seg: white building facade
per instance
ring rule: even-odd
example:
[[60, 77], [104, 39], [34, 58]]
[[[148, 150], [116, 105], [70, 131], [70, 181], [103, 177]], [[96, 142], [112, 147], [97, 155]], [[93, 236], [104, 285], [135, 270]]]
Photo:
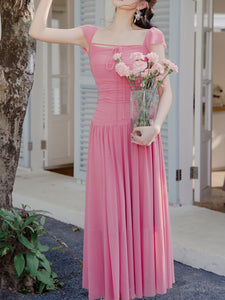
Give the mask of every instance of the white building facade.
[[[212, 22], [213, 10], [213, 0], [160, 0], [154, 8], [155, 15], [152, 22], [163, 31], [167, 45], [166, 57], [178, 65], [180, 73], [170, 76], [173, 95], [172, 106], [161, 130], [169, 200], [170, 205], [178, 205], [193, 204], [193, 195], [198, 202], [210, 191], [211, 172], [212, 92], [212, 50], [213, 26]], [[88, 138], [90, 122], [97, 102], [97, 89], [90, 70], [88, 58], [79, 46], [51, 44], [38, 41], [34, 84], [30, 98], [24, 128], [23, 139], [21, 149], [20, 166], [34, 170], [49, 168], [62, 165], [74, 164], [74, 180], [85, 180], [88, 148]], [[92, 0], [70, 1], [54, 0], [49, 19], [49, 27], [68, 28], [85, 24], [91, 24], [103, 27], [110, 23], [114, 14], [114, 8], [110, 0]], [[201, 126], [203, 113], [201, 108], [204, 100], [206, 104], [204, 117], [205, 127]], [[208, 16], [205, 24], [203, 24], [204, 16]], [[193, 177], [197, 177], [194, 181]]]

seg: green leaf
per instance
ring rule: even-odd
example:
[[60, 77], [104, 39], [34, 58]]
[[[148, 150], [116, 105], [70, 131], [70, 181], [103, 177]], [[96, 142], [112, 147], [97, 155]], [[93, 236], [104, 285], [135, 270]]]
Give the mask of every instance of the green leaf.
[[14, 259], [14, 263], [17, 273], [18, 276], [20, 277], [23, 272], [25, 265], [25, 260], [23, 255], [21, 254], [19, 254], [15, 256]]
[[34, 228], [32, 228], [32, 227], [28, 225], [29, 226], [26, 226], [27, 229], [28, 227], [33, 234], [34, 232]]
[[56, 250], [62, 247], [60, 246], [62, 245], [58, 245], [54, 247], [53, 246], [52, 250]]
[[37, 279], [47, 285], [50, 284], [48, 285], [52, 284], [52, 280], [50, 276], [50, 273], [43, 269], [39, 270], [37, 272]]
[[52, 284], [47, 285], [46, 288], [48, 290], [55, 290], [56, 288], [54, 282], [52, 282]]
[[0, 211], [0, 216], [2, 216], [4, 218], [8, 218], [12, 220], [14, 220], [15, 217], [12, 211], [8, 210], [6, 210], [2, 208]]
[[58, 239], [58, 241], [60, 241], [62, 245], [66, 247], [67, 249], [68, 247], [68, 245], [63, 241]]
[[60, 250], [63, 254], [64, 253], [67, 251], [61, 248], [59, 248], [59, 252]]
[[13, 230], [17, 232], [20, 231], [20, 228], [15, 226], [8, 221], [6, 220], [4, 220]]
[[38, 236], [36, 231], [33, 233], [31, 233], [31, 241], [33, 245], [34, 243], [34, 247], [37, 248], [38, 246]]
[[31, 253], [28, 252], [26, 255], [26, 259], [29, 270], [32, 276], [34, 277], [36, 276], [39, 264], [39, 260], [37, 258], [35, 254]]
[[1, 253], [1, 256], [5, 256], [6, 255], [10, 252], [10, 248], [11, 248], [13, 247], [8, 248], [10, 247], [5, 247]]
[[43, 215], [40, 220], [41, 225], [43, 226], [45, 223], [45, 217]]
[[18, 238], [19, 242], [23, 244], [26, 248], [33, 250], [34, 249], [34, 245], [31, 243], [30, 242], [26, 237], [21, 234], [18, 236]]
[[50, 274], [51, 272], [51, 268], [50, 263], [46, 258], [41, 260], [40, 259], [40, 263]]
[[42, 293], [46, 285], [44, 284], [46, 283], [41, 282], [40, 285], [39, 290], [39, 294], [43, 294]]
[[59, 278], [58, 277], [58, 275], [54, 272], [52, 271], [51, 275], [53, 279]]
[[32, 207], [30, 206], [26, 204], [27, 205], [22, 204], [22, 209], [25, 210], [26, 210], [27, 207], [30, 208]]
[[59, 282], [58, 284], [61, 288], [62, 286], [63, 288], [64, 284], [63, 282]]
[[2, 218], [5, 222], [5, 220], [12, 222], [14, 222], [15, 218], [15, 217], [12, 213], [12, 216], [8, 215], [2, 216]]
[[23, 223], [23, 221], [20, 215], [21, 214], [18, 214], [16, 210], [12, 208], [13, 209], [11, 209], [14, 214], [15, 214], [15, 217], [17, 221], [20, 226], [21, 227]]
[[39, 226], [39, 222], [35, 220], [34, 219], [33, 224], [34, 224], [38, 226]]
[[51, 270], [50, 263], [47, 259], [44, 254], [43, 254], [38, 250], [37, 252], [36, 250], [36, 256], [40, 259], [40, 263], [50, 274], [51, 272]]
[[45, 245], [43, 245], [39, 243], [38, 244], [38, 249], [42, 252], [47, 252], [49, 249], [49, 247]]
[[25, 294], [31, 293], [31, 291], [27, 289], [23, 288], [25, 289], [20, 289], [19, 291], [20, 293]]
[[34, 222], [34, 220], [39, 216], [37, 215], [33, 215], [29, 217], [24, 223], [22, 229], [26, 228], [30, 223]]
[[39, 236], [45, 233], [45, 229], [43, 227], [41, 230], [40, 228], [39, 235]]

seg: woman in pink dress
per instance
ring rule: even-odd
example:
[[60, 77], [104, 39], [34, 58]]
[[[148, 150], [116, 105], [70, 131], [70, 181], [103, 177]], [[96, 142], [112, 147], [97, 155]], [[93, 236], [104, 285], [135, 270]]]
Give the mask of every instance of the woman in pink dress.
[[98, 96], [97, 105], [90, 126], [86, 181], [85, 219], [84, 234], [82, 287], [89, 290], [88, 296], [90, 300], [101, 298], [108, 300], [127, 300], [144, 297], [152, 297], [158, 294], [165, 294], [175, 281], [171, 231], [165, 170], [160, 129], [169, 111], [172, 100], [172, 95], [169, 78], [165, 87], [158, 87], [159, 99], [158, 109], [154, 124], [148, 127], [141, 127], [141, 137], [133, 132], [133, 141], [131, 141], [130, 122], [130, 94], [131, 88], [125, 77], [120, 77], [115, 71], [115, 61], [112, 56], [116, 53], [121, 53], [123, 60], [127, 65], [131, 66], [130, 53], [135, 52], [141, 52], [145, 55], [154, 50], [161, 59], [165, 58], [166, 43], [162, 31], [150, 23], [153, 13], [152, 9], [157, 0], [112, 0], [116, 10], [114, 19], [109, 26], [102, 28], [88, 24], [69, 29], [62, 29], [46, 28], [46, 22], [52, 0], [41, 0], [30, 28], [29, 34], [35, 38], [47, 42], [64, 43], [80, 45], [89, 57], [91, 69], [98, 88]]

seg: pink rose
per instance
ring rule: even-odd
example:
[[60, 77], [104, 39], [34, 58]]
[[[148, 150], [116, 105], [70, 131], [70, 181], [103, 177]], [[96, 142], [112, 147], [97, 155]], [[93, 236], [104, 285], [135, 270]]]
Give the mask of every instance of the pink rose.
[[162, 75], [158, 75], [156, 78], [156, 84], [158, 84], [158, 82], [163, 80], [163, 76]]
[[165, 67], [165, 69], [171, 70], [175, 73], [179, 72], [178, 71], [178, 69], [177, 65], [176, 65], [169, 60], [165, 58], [165, 59], [162, 60], [162, 62]]
[[155, 63], [151, 69], [150, 68], [150, 73], [158, 75], [156, 74], [163, 74], [164, 72], [164, 67], [163, 65], [159, 63]]
[[150, 74], [148, 69], [144, 70], [142, 73], [141, 71], [141, 76], [145, 78]]
[[136, 75], [137, 74], [143, 71], [147, 68], [147, 62], [139, 60], [137, 61], [135, 61], [133, 65], [133, 71]]
[[146, 55], [146, 56], [149, 62], [157, 63], [159, 60], [159, 55], [157, 53], [153, 52], [149, 53]]
[[165, 58], [160, 62], [164, 65], [166, 65], [170, 66], [171, 62], [171, 61]]
[[173, 63], [171, 63], [169, 67], [171, 71], [172, 70], [175, 74], [178, 73], [178, 69], [177, 65], [176, 65]]
[[144, 57], [143, 53], [139, 52], [133, 52], [135, 53], [131, 53], [130, 58], [136, 60], [136, 61], [139, 60], [144, 60], [145, 59], [145, 55]]
[[121, 76], [129, 76], [130, 71], [128, 66], [124, 63], [122, 62], [118, 62], [120, 63], [116, 64], [115, 69], [117, 73]]
[[113, 59], [116, 61], [120, 61], [121, 55], [121, 53], [116, 53], [113, 55]]
[[158, 75], [156, 78], [156, 84], [158, 84], [158, 82], [163, 80], [163, 82], [159, 85], [163, 87], [164, 87], [168, 84], [168, 80], [169, 80], [168, 76], [165, 77], [165, 79], [163, 75]]
[[132, 70], [129, 71], [129, 76], [136, 76], [136, 73]]

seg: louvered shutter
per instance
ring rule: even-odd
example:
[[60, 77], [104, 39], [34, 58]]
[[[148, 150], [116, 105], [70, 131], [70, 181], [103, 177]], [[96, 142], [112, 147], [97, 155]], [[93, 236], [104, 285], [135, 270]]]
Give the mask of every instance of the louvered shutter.
[[[162, 1], [158, 1], [154, 8], [154, 16], [152, 20], [152, 23], [158, 27], [163, 32], [167, 46], [165, 50], [165, 54], [168, 59], [169, 55], [169, 37], [170, 17], [170, 0], [160, 0]], [[168, 141], [168, 115], [165, 120], [161, 129], [161, 136], [163, 147], [164, 160], [165, 164], [166, 173], [167, 181], [167, 186], [169, 192], [169, 184], [168, 186], [169, 178], [168, 180], [169, 175], [168, 156], [168, 150], [169, 146]]]
[[19, 166], [29, 168], [30, 166], [30, 152], [28, 149], [28, 145], [30, 138], [30, 97], [29, 100], [25, 118], [24, 120], [22, 137], [20, 151], [19, 162], [18, 164]]
[[[75, 111], [74, 115], [75, 117], [74, 124], [75, 128], [74, 163], [74, 177], [78, 179], [85, 180], [86, 178], [86, 172], [88, 148], [89, 130], [91, 121], [96, 105], [98, 94], [96, 85], [90, 69], [88, 56], [83, 53], [81, 46], [75, 46], [75, 80], [74, 85], [75, 93], [75, 100], [74, 107]], [[104, 26], [104, 0], [82, 0], [80, 1], [75, 1], [75, 26], [90, 24], [102, 27]]]

